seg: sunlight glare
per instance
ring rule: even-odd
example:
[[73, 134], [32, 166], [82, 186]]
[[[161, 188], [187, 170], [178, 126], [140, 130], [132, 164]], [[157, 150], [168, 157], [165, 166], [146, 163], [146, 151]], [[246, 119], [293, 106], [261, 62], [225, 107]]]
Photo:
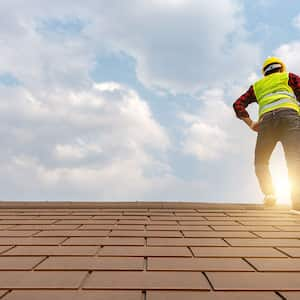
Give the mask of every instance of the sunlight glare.
[[279, 175], [278, 173], [273, 175], [273, 181], [276, 192], [277, 200], [278, 198], [278, 203], [283, 204], [289, 204], [290, 202], [290, 184], [288, 179], [287, 176], [285, 176], [283, 177], [280, 173]]
[[288, 172], [285, 160], [283, 151], [281, 147], [277, 147], [277, 148], [271, 160], [270, 164], [270, 168], [272, 175], [273, 182], [276, 193], [277, 198], [277, 202], [280, 204], [290, 204], [291, 202], [290, 198], [291, 194], [291, 187], [288, 176]]

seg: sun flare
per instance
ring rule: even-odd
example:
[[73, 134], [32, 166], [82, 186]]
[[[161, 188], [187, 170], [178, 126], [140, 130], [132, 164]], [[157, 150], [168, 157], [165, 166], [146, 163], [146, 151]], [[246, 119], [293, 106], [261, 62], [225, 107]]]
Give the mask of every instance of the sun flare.
[[273, 181], [276, 193], [277, 199], [278, 199], [278, 203], [287, 204], [291, 203], [290, 202], [291, 186], [289, 181], [287, 177], [284, 177], [279, 175], [275, 175], [274, 177], [273, 175]]
[[277, 198], [277, 202], [280, 204], [290, 204], [291, 202], [291, 185], [289, 180], [287, 167], [284, 158], [284, 152], [283, 154], [282, 148], [278, 147], [274, 157], [272, 158], [270, 166], [271, 171], [272, 175], [273, 183], [275, 190]]

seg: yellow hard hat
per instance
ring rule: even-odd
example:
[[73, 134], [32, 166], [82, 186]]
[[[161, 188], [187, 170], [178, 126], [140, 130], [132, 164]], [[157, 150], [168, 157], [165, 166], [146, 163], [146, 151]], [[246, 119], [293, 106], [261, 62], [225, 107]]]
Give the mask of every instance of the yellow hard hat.
[[277, 64], [281, 65], [283, 73], [284, 72], [286, 72], [286, 66], [282, 60], [276, 57], [269, 57], [264, 61], [262, 69], [262, 73], [265, 74], [266, 70], [267, 67], [274, 64], [276, 65]]

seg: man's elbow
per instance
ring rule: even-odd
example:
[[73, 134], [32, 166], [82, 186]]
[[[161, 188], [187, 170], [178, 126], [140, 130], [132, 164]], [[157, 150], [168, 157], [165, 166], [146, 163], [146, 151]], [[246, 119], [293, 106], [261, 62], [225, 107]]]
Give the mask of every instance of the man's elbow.
[[237, 118], [241, 119], [240, 118], [239, 111], [237, 107], [237, 103], [235, 101], [232, 106], [235, 114]]

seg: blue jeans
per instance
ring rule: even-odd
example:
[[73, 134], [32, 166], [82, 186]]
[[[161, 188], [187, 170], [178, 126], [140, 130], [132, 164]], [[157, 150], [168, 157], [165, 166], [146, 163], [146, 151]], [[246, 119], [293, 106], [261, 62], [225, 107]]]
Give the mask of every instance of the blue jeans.
[[262, 191], [265, 195], [270, 194], [274, 194], [274, 189], [269, 168], [269, 163], [270, 157], [278, 141], [281, 142], [283, 147], [287, 163], [290, 180], [292, 183], [292, 190], [291, 192], [293, 207], [300, 210], [300, 116], [295, 110], [289, 109], [278, 109], [265, 114], [260, 122], [255, 151], [255, 171]]

